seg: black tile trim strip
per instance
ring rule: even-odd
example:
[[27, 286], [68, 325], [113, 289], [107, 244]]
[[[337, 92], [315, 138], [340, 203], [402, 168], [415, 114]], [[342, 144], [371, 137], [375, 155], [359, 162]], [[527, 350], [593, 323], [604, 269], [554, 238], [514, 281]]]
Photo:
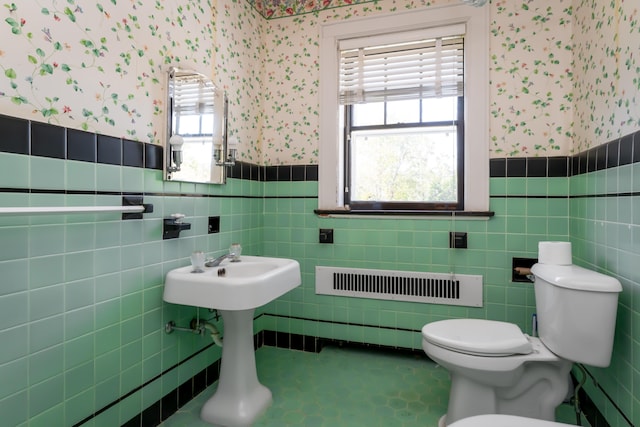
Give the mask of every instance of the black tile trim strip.
[[506, 158], [496, 158], [490, 159], [490, 177], [567, 177], [625, 165], [640, 162], [640, 130], [594, 147], [572, 156], [540, 157]]
[[4, 134], [0, 141], [0, 152], [22, 154], [67, 160], [74, 160], [102, 164], [120, 165], [160, 170], [163, 168], [163, 147], [157, 144], [144, 143], [111, 136], [92, 133], [45, 123], [12, 117], [0, 114], [0, 128]]
[[[610, 425], [606, 419], [602, 414], [593, 401], [589, 396], [584, 389], [580, 389], [578, 394], [580, 401], [580, 406], [581, 412], [585, 417], [589, 423], [590, 426], [595, 427], [610, 427]], [[632, 423], [629, 425], [633, 427]]]
[[227, 177], [232, 178], [258, 181], [263, 182], [291, 182], [314, 181], [318, 181], [318, 165], [289, 165], [267, 166], [261, 166], [241, 161], [236, 161], [236, 164], [227, 170]]
[[[0, 152], [5, 152], [95, 163], [163, 170], [164, 147], [158, 144], [146, 143], [73, 129], [36, 121], [32, 121], [0, 114], [0, 127], [5, 135], [0, 141]], [[227, 169], [227, 177], [265, 182], [274, 181], [287, 181], [294, 182], [318, 180], [318, 165], [292, 165], [262, 166], [237, 160], [235, 165]]]
[[[149, 168], [159, 170], [163, 169], [164, 148], [157, 144], [144, 143], [47, 124], [4, 115], [0, 115], [0, 125], [5, 135], [0, 141], [0, 152], [34, 155], [71, 160]], [[490, 159], [490, 177], [565, 177], [640, 162], [640, 130], [572, 156], [496, 158]], [[227, 177], [265, 182], [285, 182], [318, 181], [318, 164], [262, 166], [237, 160], [235, 165], [227, 169]], [[48, 135], [56, 141], [55, 147], [40, 143]]]
[[268, 313], [264, 313], [259, 316], [256, 319], [261, 316], [269, 316], [281, 318], [297, 320], [312, 321], [320, 323], [327, 323], [341, 325], [346, 325], [363, 327], [367, 327], [379, 329], [384, 329], [397, 331], [412, 332], [421, 333], [421, 330], [417, 329], [401, 328], [391, 327], [376, 325], [372, 325], [364, 323], [358, 323], [326, 320], [310, 318], [298, 316], [288, 316], [276, 314]]
[[[594, 417], [593, 422], [591, 419], [587, 418], [591, 426], [596, 427], [609, 427], [610, 425], [602, 414], [593, 402], [588, 396], [589, 395], [581, 388], [580, 400], [585, 396], [587, 397], [583, 401], [588, 410], [590, 415]], [[607, 392], [595, 378], [588, 368], [583, 365], [583, 367], [594, 385], [599, 389], [628, 424], [630, 427], [634, 427], [633, 423], [611, 396]]]

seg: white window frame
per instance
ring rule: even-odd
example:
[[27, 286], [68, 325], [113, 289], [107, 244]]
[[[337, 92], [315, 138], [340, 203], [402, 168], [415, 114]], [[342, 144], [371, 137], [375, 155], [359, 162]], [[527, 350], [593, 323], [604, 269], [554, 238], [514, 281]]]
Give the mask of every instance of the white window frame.
[[318, 209], [322, 211], [345, 211], [343, 196], [344, 187], [342, 133], [338, 95], [339, 87], [338, 79], [339, 61], [338, 45], [340, 40], [446, 26], [454, 24], [464, 24], [466, 28], [465, 39], [465, 154], [464, 211], [487, 212], [489, 207], [489, 28], [489, 7], [473, 7], [465, 5], [454, 5], [402, 12], [322, 25], [320, 31], [320, 124]]

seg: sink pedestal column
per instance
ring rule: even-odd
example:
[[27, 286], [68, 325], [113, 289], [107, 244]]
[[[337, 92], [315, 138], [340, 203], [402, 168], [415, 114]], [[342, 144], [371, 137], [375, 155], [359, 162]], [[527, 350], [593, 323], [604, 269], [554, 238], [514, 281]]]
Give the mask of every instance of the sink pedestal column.
[[257, 376], [253, 339], [253, 319], [254, 309], [232, 311], [218, 310], [224, 321], [224, 339], [223, 343], [220, 376], [215, 394], [206, 402], [201, 411], [201, 419], [217, 426], [234, 427], [250, 426], [264, 411], [272, 402], [272, 396], [271, 391], [259, 383]]

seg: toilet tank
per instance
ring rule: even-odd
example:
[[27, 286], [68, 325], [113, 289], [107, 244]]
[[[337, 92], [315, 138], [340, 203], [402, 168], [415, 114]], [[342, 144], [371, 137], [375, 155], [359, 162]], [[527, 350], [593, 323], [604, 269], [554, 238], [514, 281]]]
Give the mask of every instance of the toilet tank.
[[553, 353], [565, 359], [594, 366], [605, 367], [609, 365], [612, 351], [617, 310], [618, 294], [623, 290], [620, 282], [612, 277], [574, 265], [559, 265], [535, 264], [531, 270], [535, 277], [534, 283], [539, 336], [542, 341]]

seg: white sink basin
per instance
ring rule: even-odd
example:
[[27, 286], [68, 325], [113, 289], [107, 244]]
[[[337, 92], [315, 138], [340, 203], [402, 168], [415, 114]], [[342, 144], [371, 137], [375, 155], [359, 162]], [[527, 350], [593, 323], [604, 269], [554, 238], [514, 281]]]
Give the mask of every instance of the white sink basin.
[[168, 273], [165, 282], [163, 299], [170, 303], [218, 309], [224, 321], [224, 340], [218, 386], [215, 393], [204, 405], [201, 411], [201, 418], [211, 424], [231, 427], [252, 425], [273, 401], [272, 392], [258, 381], [255, 360], [253, 340], [253, 315], [256, 308], [273, 300], [301, 284], [299, 262], [290, 259], [248, 256], [241, 256], [239, 263], [226, 260], [220, 266], [207, 268], [202, 273], [192, 273], [192, 266], [174, 269]]
[[192, 273], [191, 266], [174, 269], [167, 274], [165, 282], [163, 299], [171, 303], [224, 310], [243, 310], [257, 308], [273, 300], [300, 285], [301, 281], [299, 262], [289, 259], [252, 256], [240, 256], [240, 262], [231, 262], [227, 260], [217, 267], [205, 268], [203, 273]]

